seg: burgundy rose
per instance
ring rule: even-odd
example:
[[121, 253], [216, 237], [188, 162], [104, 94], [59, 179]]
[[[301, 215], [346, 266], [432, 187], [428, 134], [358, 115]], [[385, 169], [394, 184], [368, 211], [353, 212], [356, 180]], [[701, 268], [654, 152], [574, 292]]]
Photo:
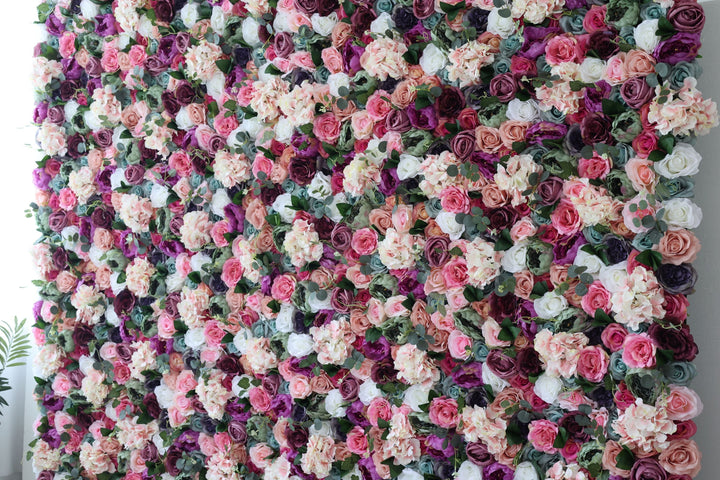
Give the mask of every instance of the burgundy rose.
[[146, 59], [145, 64], [145, 70], [153, 76], [157, 76], [167, 70], [167, 64], [160, 59], [158, 55], [151, 55]]
[[72, 80], [61, 81], [59, 90], [60, 98], [64, 101], [68, 101], [74, 97], [77, 90], [78, 86], [76, 82]]
[[332, 232], [334, 228], [335, 224], [332, 220], [326, 217], [321, 217], [323, 218], [313, 220], [313, 225], [315, 230], [318, 234], [319, 238], [324, 241], [330, 241]]
[[85, 69], [89, 77], [100, 77], [104, 70], [101, 63], [101, 60], [93, 56], [89, 56], [88, 60], [86, 64]]
[[339, 387], [340, 393], [344, 401], [351, 402], [355, 401], [358, 397], [359, 387], [359, 382], [353, 375], [349, 375], [344, 378]]
[[175, 90], [175, 95], [176, 99], [181, 106], [186, 106], [193, 102], [196, 95], [195, 91], [190, 83], [186, 81], [180, 82]]
[[620, 88], [620, 94], [627, 105], [634, 109], [638, 109], [651, 100], [654, 95], [653, 89], [648, 84], [645, 80], [645, 77], [632, 77], [623, 83]]
[[180, 110], [182, 105], [178, 101], [174, 93], [169, 91], [165, 91], [161, 96], [162, 105], [165, 110], [171, 117], [175, 117]]
[[299, 425], [289, 425], [286, 427], [285, 434], [288, 442], [290, 446], [293, 450], [297, 450], [301, 447], [306, 446], [308, 441], [308, 434], [307, 430], [303, 427]]
[[585, 432], [584, 427], [577, 422], [577, 417], [583, 415], [578, 411], [572, 411], [574, 412], [569, 412], [562, 416], [558, 422], [558, 426], [565, 428], [570, 437], [580, 442], [585, 442], [589, 440], [590, 436]]
[[83, 155], [86, 151], [86, 149], [83, 136], [79, 134], [75, 134], [68, 137], [66, 142], [67, 144], [67, 154], [71, 157], [76, 159]]
[[662, 467], [658, 461], [653, 458], [643, 458], [636, 460], [630, 472], [630, 480], [667, 480], [667, 472]]
[[[226, 140], [221, 135], [217, 134], [211, 137], [208, 143], [208, 152], [213, 155], [223, 148], [226, 144]], [[205, 173], [203, 170], [203, 174]]]
[[369, 359], [377, 362], [386, 358], [390, 355], [390, 345], [387, 339], [381, 336], [377, 341], [373, 342], [365, 342], [362, 347], [362, 351], [365, 356]]
[[501, 102], [509, 102], [516, 94], [519, 88], [519, 84], [512, 73], [502, 73], [504, 74], [497, 75], [490, 81], [490, 91], [492, 95], [497, 96]]
[[491, 349], [487, 357], [486, 363], [491, 371], [500, 378], [507, 380], [515, 376], [517, 372], [515, 359], [505, 354], [499, 349]]
[[466, 101], [464, 96], [460, 89], [451, 86], [447, 86], [442, 89], [441, 95], [440, 95], [437, 100], [438, 113], [443, 117], [454, 118], [465, 108]]
[[688, 33], [700, 33], [704, 27], [705, 19], [704, 11], [702, 6], [698, 4], [696, 0], [677, 0], [667, 12], [667, 18], [677, 31]]
[[108, 148], [112, 146], [113, 140], [113, 131], [110, 129], [103, 129], [93, 132], [93, 137], [98, 147], [104, 149]]
[[54, 124], [58, 125], [62, 125], [65, 120], [64, 109], [58, 106], [54, 106], [47, 109], [47, 117], [48, 121]]
[[127, 182], [131, 185], [139, 185], [143, 183], [144, 179], [145, 172], [145, 168], [141, 165], [129, 165], [125, 170], [124, 175]]
[[371, 24], [377, 17], [376, 13], [371, 9], [364, 6], [358, 6], [351, 16], [350, 18], [353, 32], [356, 36], [360, 36], [364, 35], [365, 31], [369, 29]]
[[146, 394], [143, 400], [143, 403], [149, 415], [156, 419], [160, 417], [162, 410], [159, 405], [156, 395], [152, 391], [151, 393]]
[[274, 396], [277, 395], [280, 385], [281, 381], [279, 375], [266, 375], [262, 381], [262, 387], [267, 391], [270, 396]]
[[239, 363], [237, 357], [230, 355], [225, 355], [219, 359], [217, 363], [217, 368], [223, 372], [229, 375], [236, 375], [240, 373], [242, 368]]
[[413, 0], [413, 12], [415, 16], [419, 19], [423, 20], [429, 17], [435, 13], [435, 2], [432, 0]]
[[338, 223], [334, 228], [331, 235], [331, 242], [334, 248], [339, 251], [343, 252], [349, 248], [352, 238], [352, 231], [346, 224], [342, 223]]
[[598, 143], [614, 144], [614, 140], [611, 134], [612, 124], [610, 120], [604, 115], [600, 113], [587, 114], [581, 124], [581, 129], [583, 141], [588, 145], [594, 145]]
[[526, 378], [530, 376], [538, 375], [542, 372], [543, 366], [538, 354], [533, 347], [527, 347], [517, 352], [516, 363], [519, 374]]
[[54, 267], [58, 270], [65, 269], [68, 264], [68, 255], [66, 250], [62, 248], [57, 248], [53, 253], [52, 258], [52, 262]]
[[403, 110], [392, 109], [389, 113], [385, 119], [385, 125], [388, 130], [400, 133], [404, 133], [410, 130], [411, 126], [409, 118], [406, 112]]
[[85, 325], [81, 325], [77, 326], [73, 329], [72, 336], [73, 340], [76, 346], [83, 349], [87, 348], [90, 341], [96, 338], [91, 327]]
[[558, 200], [562, 194], [563, 180], [557, 177], [553, 176], [549, 177], [538, 185], [536, 192], [539, 198], [539, 203], [542, 205], [551, 205], [558, 201]]
[[184, 53], [189, 46], [191, 37], [188, 32], [179, 32], [174, 39], [174, 45], [179, 53]]
[[503, 206], [489, 211], [488, 215], [487, 215], [490, 221], [490, 228], [500, 231], [513, 226], [517, 220], [518, 214], [511, 206]]
[[601, 59], [606, 60], [619, 51], [619, 48], [616, 34], [610, 31], [598, 31], [593, 33], [589, 36], [587, 48], [596, 52]]
[[119, 358], [124, 362], [130, 362], [132, 357], [133, 351], [130, 346], [124, 343], [116, 345], [116, 351]]
[[518, 304], [516, 295], [510, 294], [502, 296], [497, 295], [494, 293], [489, 296], [491, 315], [495, 318], [505, 318], [509, 317], [512, 318], [515, 316]]
[[452, 140], [450, 146], [452, 151], [459, 159], [464, 160], [470, 157], [475, 150], [476, 144], [475, 134], [473, 130], [464, 130], [455, 135]]
[[48, 470], [45, 470], [39, 473], [37, 477], [37, 480], [53, 480], [55, 475], [54, 472], [52, 472]]
[[173, 20], [175, 13], [174, 3], [170, 0], [156, 0], [154, 9], [157, 20], [164, 23], [169, 23]]
[[449, 250], [449, 245], [450, 241], [448, 237], [434, 236], [436, 237], [429, 237], [426, 242], [424, 249], [424, 254], [431, 268], [440, 267], [449, 261], [450, 257]]
[[658, 61], [674, 65], [680, 62], [692, 62], [697, 56], [701, 45], [699, 33], [678, 33], [669, 39], [660, 42], [654, 51], [654, 55]]
[[296, 157], [290, 161], [288, 169], [290, 179], [301, 186], [305, 186], [309, 184], [315, 176], [316, 170], [316, 164], [315, 159], [307, 159]]
[[172, 476], [178, 476], [181, 472], [176, 465], [178, 461], [182, 458], [183, 454], [182, 450], [178, 447], [174, 445], [169, 448], [165, 454], [164, 464], [167, 472]]
[[129, 313], [133, 309], [135, 304], [136, 298], [127, 288], [118, 293], [113, 302], [114, 311], [119, 315], [123, 313]]
[[51, 230], [55, 232], [59, 232], [67, 226], [68, 222], [67, 215], [65, 211], [61, 210], [57, 210], [50, 214], [48, 220], [48, 225]]
[[82, 381], [85, 376], [80, 370], [74, 370], [67, 373], [68, 380], [73, 388], [81, 388]]
[[280, 32], [275, 35], [273, 44], [277, 55], [282, 58], [287, 58], [290, 54], [294, 52], [295, 48], [293, 41], [293, 35], [287, 32]]
[[143, 447], [140, 453], [140, 457], [147, 462], [158, 462], [159, 458], [158, 450], [156, 446], [153, 442], [148, 442], [145, 447]]
[[371, 369], [371, 377], [374, 382], [380, 384], [384, 384], [389, 382], [393, 382], [397, 381], [397, 372], [394, 367], [392, 360], [384, 360], [374, 364]]
[[172, 217], [169, 223], [169, 230], [173, 235], [180, 236], [180, 228], [184, 225], [184, 221], [183, 216], [177, 215]]

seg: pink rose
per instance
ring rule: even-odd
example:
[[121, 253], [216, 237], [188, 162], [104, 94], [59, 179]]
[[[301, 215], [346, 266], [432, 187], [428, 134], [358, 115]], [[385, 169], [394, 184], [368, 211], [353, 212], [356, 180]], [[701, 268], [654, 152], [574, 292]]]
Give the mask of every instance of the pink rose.
[[611, 295], [599, 281], [594, 281], [588, 288], [588, 292], [582, 297], [581, 304], [584, 311], [590, 315], [594, 315], [596, 310], [600, 309], [607, 313], [610, 311], [610, 301]]
[[655, 354], [656, 352], [656, 346], [646, 332], [639, 334], [628, 334], [623, 343], [623, 351], [622, 356], [623, 362], [627, 364], [629, 368], [650, 368], [654, 366], [656, 362]]
[[545, 50], [547, 63], [552, 66], [567, 62], [572, 62], [579, 58], [579, 50], [577, 41], [574, 37], [564, 36], [555, 36], [548, 41]]
[[147, 55], [145, 49], [146, 47], [140, 44], [136, 44], [131, 47], [129, 53], [128, 53], [131, 65], [134, 67], [137, 66], [143, 66], [147, 58]]
[[367, 437], [363, 428], [359, 426], [355, 426], [347, 435], [346, 443], [349, 451], [358, 455], [363, 455], [367, 453], [368, 447], [368, 442]]
[[674, 421], [686, 421], [698, 416], [703, 411], [703, 404], [696, 392], [685, 386], [670, 386], [670, 393], [665, 400], [667, 413], [669, 418]]
[[606, 30], [605, 18], [607, 9], [607, 5], [597, 6], [599, 5], [593, 5], [585, 15], [583, 22], [583, 26], [586, 31], [591, 34], [597, 31], [601, 31]]
[[382, 419], [386, 421], [390, 420], [392, 416], [391, 405], [384, 397], [376, 397], [371, 402], [367, 410], [367, 418], [373, 426], [378, 426], [378, 419]]
[[63, 397], [67, 397], [69, 393], [71, 387], [71, 383], [66, 375], [58, 373], [52, 383], [52, 388], [56, 395]]
[[448, 351], [453, 358], [461, 360], [465, 360], [470, 356], [473, 344], [472, 339], [458, 330], [454, 330], [450, 332], [448, 339]]
[[240, 259], [234, 257], [225, 261], [223, 265], [223, 269], [221, 274], [221, 278], [226, 285], [231, 288], [234, 288], [235, 286], [242, 277], [244, 272], [244, 269], [240, 260]]
[[325, 113], [314, 118], [313, 123], [313, 133], [320, 141], [332, 144], [336, 142], [340, 135], [340, 129], [341, 125], [334, 113]]
[[442, 273], [446, 288], [451, 289], [464, 287], [469, 281], [468, 269], [466, 261], [463, 257], [457, 256], [445, 264], [442, 268]]
[[577, 211], [571, 202], [566, 199], [562, 199], [551, 215], [551, 225], [562, 235], [573, 235], [579, 231], [583, 225], [582, 221]]
[[339, 73], [343, 71], [343, 62], [342, 57], [339, 51], [334, 47], [330, 47], [322, 50], [321, 55], [322, 60], [324, 65], [332, 74]]
[[308, 380], [304, 375], [297, 375], [289, 381], [289, 391], [290, 395], [294, 398], [302, 399], [307, 397], [312, 393], [312, 389]]
[[284, 303], [289, 303], [295, 289], [297, 281], [295, 277], [288, 274], [277, 276], [275, 279], [272, 286], [271, 293], [274, 299]]
[[459, 418], [458, 411], [458, 405], [457, 401], [451, 398], [441, 397], [437, 397], [432, 400], [429, 409], [429, 418], [432, 423], [446, 429], [454, 428], [457, 426]]
[[198, 383], [195, 379], [193, 372], [189, 370], [184, 370], [179, 373], [176, 382], [176, 387], [179, 393], [183, 394], [183, 395], [194, 389], [198, 384]]
[[601, 335], [601, 339], [604, 345], [612, 352], [619, 351], [622, 347], [625, 339], [628, 334], [627, 330], [621, 325], [616, 323], [612, 323], [605, 328]]
[[183, 177], [187, 177], [192, 174], [193, 169], [192, 164], [188, 155], [183, 151], [175, 151], [169, 158], [168, 162], [170, 168], [176, 171], [179, 176]]
[[384, 90], [376, 90], [368, 99], [366, 105], [366, 109], [371, 119], [377, 122], [384, 120], [392, 109], [389, 99], [390, 95]]
[[440, 193], [441, 205], [444, 211], [455, 213], [470, 213], [470, 200], [466, 191], [455, 186], [451, 186], [446, 188]]
[[377, 244], [378, 236], [375, 230], [370, 228], [363, 228], [354, 232], [351, 243], [351, 247], [360, 255], [371, 255], [377, 248]]
[[251, 405], [256, 411], [261, 412], [265, 412], [269, 410], [271, 405], [271, 397], [265, 389], [261, 387], [254, 387], [249, 390], [249, 398]]
[[555, 423], [545, 419], [541, 419], [539, 420], [534, 420], [530, 423], [529, 428], [528, 439], [536, 450], [551, 454], [553, 454], [558, 451], [553, 445], [554, 442], [559, 430], [558, 426]]
[[211, 347], [217, 347], [222, 344], [222, 340], [226, 333], [220, 326], [218, 322], [214, 320], [211, 320], [206, 322], [204, 330], [204, 333], [207, 345]]
[[221, 220], [221, 221], [214, 223], [210, 233], [214, 243], [219, 247], [224, 247], [230, 244], [224, 236], [227, 233], [229, 233], [229, 222], [226, 220]]
[[158, 334], [160, 338], [166, 339], [170, 339], [176, 331], [174, 324], [174, 319], [170, 315], [164, 312], [158, 317]]
[[249, 452], [251, 461], [259, 468], [267, 468], [270, 464], [271, 457], [275, 454], [274, 450], [264, 443], [259, 443], [250, 448]]
[[75, 46], [76, 34], [72, 32], [66, 31], [62, 35], [59, 40], [59, 52], [63, 58], [69, 58], [74, 54], [76, 50]]
[[604, 179], [610, 171], [611, 167], [611, 163], [610, 159], [603, 156], [596, 155], [589, 159], [583, 158], [579, 158], [578, 171], [581, 177], [592, 179]]
[[596, 383], [601, 381], [607, 372], [609, 364], [609, 356], [600, 346], [587, 346], [580, 351], [577, 367], [578, 373], [590, 381]]

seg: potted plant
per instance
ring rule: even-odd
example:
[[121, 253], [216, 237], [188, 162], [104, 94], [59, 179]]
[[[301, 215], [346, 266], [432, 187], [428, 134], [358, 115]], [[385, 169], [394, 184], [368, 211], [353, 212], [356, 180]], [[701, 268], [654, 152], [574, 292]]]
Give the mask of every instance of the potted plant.
[[8, 379], [3, 375], [6, 369], [11, 367], [20, 366], [25, 363], [22, 359], [27, 356], [31, 347], [29, 339], [29, 334], [24, 331], [25, 329], [26, 320], [19, 321], [16, 316], [12, 325], [0, 323], [0, 415], [2, 415], [2, 408], [8, 405], [7, 400], [3, 397], [3, 393], [11, 389]]

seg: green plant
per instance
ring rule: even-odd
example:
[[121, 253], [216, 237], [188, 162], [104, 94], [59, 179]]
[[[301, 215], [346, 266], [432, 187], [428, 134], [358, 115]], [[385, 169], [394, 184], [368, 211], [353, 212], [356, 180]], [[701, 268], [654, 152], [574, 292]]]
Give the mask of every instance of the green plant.
[[[7, 368], [24, 365], [22, 359], [27, 356], [31, 347], [29, 339], [29, 334], [24, 332], [26, 319], [20, 321], [15, 317], [13, 325], [0, 323], [0, 409], [8, 404], [1, 394], [11, 389], [8, 379], [2, 375]], [[0, 410], [0, 415], [2, 415], [2, 410]]]

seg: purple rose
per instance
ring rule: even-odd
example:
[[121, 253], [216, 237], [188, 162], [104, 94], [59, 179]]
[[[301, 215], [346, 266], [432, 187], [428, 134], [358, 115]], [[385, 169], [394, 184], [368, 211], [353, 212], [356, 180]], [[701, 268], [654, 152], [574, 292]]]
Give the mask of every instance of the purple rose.
[[483, 467], [491, 464], [495, 461], [493, 455], [489, 453], [488, 448], [484, 443], [477, 441], [479, 442], [467, 443], [465, 450], [466, 454], [469, 460], [476, 465]]
[[422, 23], [418, 22], [403, 35], [403, 39], [406, 44], [420, 43], [425, 42], [432, 42], [432, 36], [430, 30], [425, 27]]
[[[33, 122], [38, 124], [43, 122], [47, 118], [49, 109], [47, 101], [44, 101], [36, 104], [33, 115]], [[63, 120], [64, 118], [64, 111], [63, 113]], [[60, 107], [56, 107], [61, 110]]]
[[173, 92], [167, 91], [161, 95], [161, 99], [164, 110], [172, 117], [176, 116], [180, 110], [182, 106]]
[[124, 175], [127, 182], [131, 185], [139, 185], [143, 183], [144, 179], [145, 172], [145, 168], [141, 165], [130, 165], [124, 170]]
[[501, 349], [491, 349], [487, 357], [486, 363], [491, 371], [500, 378], [507, 380], [515, 376], [517, 372], [515, 359], [503, 353]]
[[645, 77], [632, 77], [623, 83], [620, 88], [620, 94], [627, 105], [634, 109], [639, 109], [653, 98], [654, 94], [653, 90], [645, 80]]
[[51, 230], [55, 232], [59, 232], [63, 230], [67, 225], [68, 221], [66, 212], [61, 210], [57, 210], [50, 214], [48, 220], [48, 225]]
[[293, 41], [293, 37], [290, 33], [286, 32], [281, 32], [276, 34], [273, 42], [275, 50], [278, 56], [282, 58], [286, 58], [295, 51], [295, 47]]
[[181, 81], [178, 85], [175, 91], [175, 97], [178, 103], [182, 106], [186, 106], [193, 102], [196, 96], [195, 90], [190, 83], [186, 81]]
[[352, 231], [346, 224], [342, 223], [338, 223], [334, 228], [331, 234], [331, 242], [334, 248], [339, 251], [343, 252], [349, 248], [352, 238]]
[[33, 185], [40, 190], [47, 190], [49, 184], [52, 179], [50, 175], [45, 172], [43, 168], [37, 168], [33, 170]]
[[525, 26], [523, 33], [524, 40], [523, 45], [518, 53], [519, 56], [532, 60], [536, 60], [539, 56], [544, 54], [547, 43], [552, 36], [562, 33], [561, 29], [557, 27], [551, 27]]
[[150, 55], [145, 61], [144, 65], [147, 72], [153, 76], [157, 76], [166, 71], [168, 66], [158, 55]]
[[225, 373], [229, 375], [236, 375], [240, 373], [242, 369], [237, 357], [228, 354], [223, 356], [217, 361], [217, 365], [218, 369]]
[[432, 105], [418, 110], [413, 105], [409, 105], [405, 110], [410, 120], [411, 125], [415, 128], [425, 130], [432, 130], [436, 128], [438, 124], [438, 118]]
[[577, 234], [571, 237], [565, 237], [556, 242], [553, 246], [554, 263], [560, 265], [572, 263], [574, 260], [580, 247], [588, 243], [582, 234]]
[[175, 14], [174, 2], [167, 0], [157, 0], [154, 8], [156, 17], [158, 21], [166, 23], [170, 23], [173, 19]]
[[371, 369], [371, 377], [374, 382], [379, 384], [383, 384], [397, 381], [397, 372], [394, 367], [392, 360], [387, 359], [378, 362], [373, 365]]
[[359, 387], [359, 382], [353, 375], [349, 375], [344, 378], [340, 384], [339, 389], [341, 395], [344, 401], [350, 402], [354, 402], [358, 397]]
[[[148, 442], [146, 446], [142, 448], [140, 455], [143, 460], [147, 462], [155, 462], [159, 460], [158, 450], [154, 443]], [[154, 401], [157, 403], [157, 400]]]
[[353, 302], [354, 297], [351, 291], [339, 288], [334, 288], [331, 297], [331, 305], [333, 309], [340, 313], [347, 313], [350, 311], [350, 307]]
[[231, 203], [224, 207], [223, 212], [228, 220], [229, 224], [230, 231], [242, 233], [244, 228], [245, 213], [241, 206]]
[[174, 39], [174, 43], [175, 47], [179, 53], [184, 53], [189, 46], [191, 38], [189, 32], [179, 32]]
[[668, 475], [666, 471], [662, 467], [656, 459], [652, 458], [643, 458], [636, 460], [630, 472], [630, 480], [666, 480]]
[[448, 237], [440, 236], [433, 237], [429, 237], [426, 241], [424, 249], [424, 254], [431, 268], [440, 267], [449, 261], [450, 257], [449, 250], [449, 245], [450, 241]]
[[662, 264], [656, 273], [659, 282], [666, 291], [673, 294], [682, 294], [686, 295], [693, 293], [695, 284], [697, 280], [697, 273], [693, 266], [689, 264], [674, 265], [672, 264]]
[[361, 349], [364, 355], [369, 359], [375, 361], [379, 361], [384, 359], [390, 356], [390, 345], [385, 337], [381, 336], [374, 342], [365, 342]]
[[386, 168], [381, 171], [381, 181], [378, 186], [378, 190], [385, 196], [390, 196], [394, 195], [400, 182], [398, 177], [396, 168], [390, 169]]
[[164, 463], [165, 468], [168, 474], [172, 476], [178, 476], [180, 473], [180, 469], [178, 469], [176, 465], [178, 461], [182, 458], [183, 454], [182, 450], [178, 447], [173, 445], [169, 448], [165, 454]]
[[93, 137], [98, 147], [105, 149], [112, 146], [113, 140], [113, 130], [109, 129], [104, 129], [93, 132]]
[[464, 130], [455, 135], [451, 141], [450, 146], [453, 153], [461, 160], [465, 160], [471, 156], [475, 150], [476, 144], [475, 134], [474, 130]]
[[136, 297], [127, 289], [123, 289], [113, 300], [113, 307], [115, 312], [119, 315], [131, 312], [134, 307], [136, 301]]
[[390, 131], [401, 133], [405, 133], [411, 129], [411, 126], [409, 118], [407, 114], [404, 110], [392, 109], [388, 114], [385, 120], [386, 128]]
[[74, 97], [78, 87], [78, 83], [72, 80], [68, 80], [61, 82], [59, 91], [60, 97], [64, 101], [68, 101]]
[[85, 67], [85, 71], [87, 72], [88, 76], [96, 78], [100, 77], [104, 70], [101, 63], [101, 60], [94, 56], [90, 56]]
[[54, 124], [58, 125], [62, 125], [65, 120], [64, 109], [58, 106], [53, 106], [46, 110], [46, 113], [48, 121]]
[[307, 444], [309, 436], [307, 430], [301, 426], [295, 425], [288, 425], [286, 428], [285, 433], [289, 446], [294, 450], [296, 450], [303, 446]]
[[454, 455], [454, 448], [451, 443], [444, 437], [442, 438], [431, 434], [426, 438], [425, 443], [428, 455], [437, 460], [444, 460], [448, 458], [452, 458]]
[[97, 24], [95, 27], [95, 33], [103, 37], [111, 36], [116, 34], [117, 30], [115, 26], [115, 16], [111, 13], [106, 14], [95, 17]]
[[58, 37], [62, 35], [65, 30], [65, 25], [62, 19], [52, 14], [47, 17], [45, 22], [45, 26], [47, 31], [50, 35]]
[[526, 141], [530, 144], [535, 144], [542, 145], [543, 140], [558, 140], [563, 138], [567, 132], [568, 128], [566, 125], [557, 124], [552, 122], [543, 121], [541, 122], [535, 123], [529, 127], [526, 133]]
[[519, 84], [512, 73], [502, 73], [504, 74], [497, 75], [490, 81], [490, 91], [492, 95], [497, 96], [500, 101], [504, 103], [509, 102], [516, 94], [519, 88]]
[[247, 439], [247, 435], [245, 426], [242, 422], [235, 420], [231, 420], [228, 424], [228, 433], [233, 441], [241, 445], [246, 443]]
[[610, 31], [597, 31], [589, 35], [587, 48], [596, 52], [601, 59], [606, 60], [619, 51], [619, 48], [616, 34]]
[[658, 61], [674, 65], [680, 62], [691, 62], [697, 57], [701, 44], [699, 33], [678, 33], [667, 40], [661, 41], [656, 48], [653, 55]]
[[667, 12], [667, 19], [675, 28], [678, 32], [693, 33], [699, 34], [702, 30], [705, 22], [705, 14], [702, 6], [698, 4], [696, 0], [677, 0]]

